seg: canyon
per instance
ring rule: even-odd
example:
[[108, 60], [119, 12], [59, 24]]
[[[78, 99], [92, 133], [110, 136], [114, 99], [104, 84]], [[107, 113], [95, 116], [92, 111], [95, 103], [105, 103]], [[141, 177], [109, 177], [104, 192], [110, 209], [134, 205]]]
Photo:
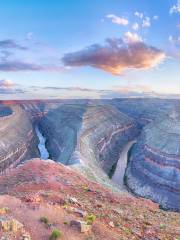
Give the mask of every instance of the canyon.
[[34, 129], [30, 120], [27, 114], [19, 105], [14, 105], [10, 107], [5, 107], [1, 106], [0, 129], [0, 172], [3, 173], [9, 169], [16, 166], [22, 162], [29, 159], [39, 156], [37, 145], [38, 141], [35, 134]]
[[180, 174], [179, 170], [180, 166], [179, 158], [180, 150], [180, 141], [179, 137], [180, 121], [180, 100], [152, 99], [113, 99], [111, 100], [51, 100], [21, 101], [0, 101], [0, 108], [1, 112], [0, 119], [0, 150], [1, 158], [0, 165], [2, 174], [7, 171], [29, 159], [39, 157], [43, 159], [51, 159], [56, 162], [67, 166], [77, 172], [83, 175], [91, 181], [98, 183], [112, 191], [121, 193], [134, 194], [141, 197], [148, 198], [160, 204], [162, 208], [180, 212]]

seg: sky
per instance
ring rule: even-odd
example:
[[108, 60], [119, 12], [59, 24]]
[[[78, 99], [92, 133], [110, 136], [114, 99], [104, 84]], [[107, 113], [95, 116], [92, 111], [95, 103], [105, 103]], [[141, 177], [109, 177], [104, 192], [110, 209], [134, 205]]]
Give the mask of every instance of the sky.
[[0, 2], [0, 99], [69, 98], [100, 98], [154, 96], [180, 96], [180, 0], [175, 0], [85, 0], [45, 0], [31, 0], [27, 1], [21, 0], [7, 0]]

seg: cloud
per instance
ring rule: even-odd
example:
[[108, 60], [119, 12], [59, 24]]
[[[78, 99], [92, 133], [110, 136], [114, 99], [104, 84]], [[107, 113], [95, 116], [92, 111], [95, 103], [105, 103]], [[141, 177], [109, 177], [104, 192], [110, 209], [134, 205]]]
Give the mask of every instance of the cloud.
[[13, 86], [13, 82], [11, 80], [7, 79], [4, 79], [0, 80], [0, 88], [11, 88]]
[[139, 30], [139, 24], [137, 22], [132, 25], [132, 29], [136, 31]]
[[147, 28], [151, 26], [151, 21], [149, 17], [145, 17], [143, 20], [142, 27]]
[[139, 41], [131, 41], [127, 42], [122, 39], [107, 39], [104, 45], [95, 44], [76, 52], [70, 53], [65, 54], [62, 60], [65, 66], [79, 67], [82, 66], [89, 66], [100, 69], [113, 74], [116, 75], [122, 74], [122, 72], [128, 69], [148, 69], [153, 67], [160, 63], [165, 57], [165, 53], [162, 51], [156, 48]]
[[10, 72], [27, 71], [39, 71], [56, 72], [60, 72], [64, 70], [65, 70], [65, 68], [51, 65], [40, 65], [32, 63], [23, 62], [18, 60], [13, 60], [15, 61], [4, 61], [0, 62], [0, 71]]
[[7, 40], [1, 40], [0, 43], [0, 48], [7, 49], [16, 49], [23, 50], [27, 50], [28, 48], [24, 46], [22, 46], [16, 43], [14, 40], [10, 39], [5, 39]]
[[113, 91], [121, 93], [130, 93], [134, 92], [141, 93], [148, 93], [153, 92], [152, 88], [146, 85], [136, 85], [138, 84], [134, 85], [120, 86], [114, 86], [114, 87]]
[[11, 89], [5, 88], [7, 89], [3, 88], [5, 89], [1, 88], [0, 89], [0, 94], [3, 95], [10, 95], [14, 94], [15, 95], [20, 94], [24, 94], [27, 92], [25, 90], [21, 89]]
[[137, 11], [133, 14], [136, 16], [141, 19], [143, 18], [144, 14], [140, 12]]
[[[34, 59], [32, 58], [32, 52], [35, 50], [26, 47], [19, 44], [15, 41], [11, 39], [0, 40], [0, 71], [8, 72], [27, 71], [44, 71], [53, 72], [51, 71], [57, 72], [65, 70], [67, 70], [61, 66], [56, 66], [55, 61], [56, 59], [56, 63], [59, 59], [59, 55], [58, 54], [58, 58], [52, 60], [49, 55], [47, 54], [51, 51], [48, 48], [49, 52], [45, 52], [45, 48], [41, 48], [35, 49], [37, 54], [35, 55], [34, 60], [31, 60], [31, 62], [24, 61], [24, 57], [25, 58], [29, 59], [29, 55], [24, 55], [26, 56], [21, 57], [21, 59], [17, 59], [15, 56], [17, 52], [16, 50], [29, 50], [24, 53], [28, 54], [30, 53], [30, 58]], [[45, 60], [47, 63], [47, 57], [49, 61], [54, 62], [51, 64], [46, 64], [42, 63], [42, 59], [40, 65], [37, 57], [40, 51], [44, 54], [43, 59], [45, 55], [48, 55]], [[33, 37], [33, 33], [29, 32], [26, 36], [30, 38]]]
[[178, 0], [176, 5], [174, 5], [171, 7], [169, 12], [171, 13], [169, 14], [180, 14], [180, 0]]
[[28, 32], [26, 35], [26, 39], [28, 40], [32, 40], [34, 37], [34, 33], [32, 32]]
[[17, 88], [17, 84], [16, 86], [11, 80], [7, 79], [4, 79], [0, 80], [0, 93], [1, 95], [5, 95], [25, 93], [25, 90], [21, 89], [22, 88]]
[[0, 62], [0, 71], [8, 71], [6, 72], [13, 71], [28, 71], [26, 70], [34, 71], [43, 70], [43, 67], [42, 66], [30, 63], [27, 63], [19, 61], [6, 61], [4, 62]]
[[110, 14], [106, 16], [106, 17], [111, 19], [113, 23], [120, 25], [127, 26], [129, 24], [128, 20], [122, 17], [119, 17], [113, 14]]
[[170, 42], [175, 45], [177, 46], [180, 45], [180, 36], [173, 37], [175, 36], [170, 35], [168, 39], [169, 41]]
[[78, 87], [57, 87], [49, 86], [47, 87], [43, 87], [44, 90], [61, 90], [76, 91], [81, 91], [86, 92], [95, 91], [93, 89]]
[[168, 39], [170, 43], [170, 45], [168, 49], [167, 50], [169, 56], [174, 58], [176, 59], [180, 59], [180, 36], [174, 36], [170, 35]]
[[129, 31], [125, 33], [124, 36], [124, 41], [128, 43], [141, 42], [142, 42], [142, 38], [136, 33], [133, 33]]
[[153, 20], [158, 20], [159, 18], [159, 16], [158, 15], [154, 15], [153, 18]]

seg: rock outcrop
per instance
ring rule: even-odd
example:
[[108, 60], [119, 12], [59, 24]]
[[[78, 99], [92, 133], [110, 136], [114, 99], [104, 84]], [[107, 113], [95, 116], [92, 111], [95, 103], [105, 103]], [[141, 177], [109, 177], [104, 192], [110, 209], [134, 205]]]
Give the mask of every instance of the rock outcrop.
[[5, 111], [6, 113], [9, 112], [9, 114], [4, 114], [0, 116], [0, 173], [16, 165], [25, 160], [27, 160], [33, 157], [38, 157], [39, 155], [37, 147], [37, 139], [35, 136], [33, 127], [31, 122], [28, 117], [27, 113], [19, 106], [13, 105], [10, 109]]
[[[12, 240], [19, 239], [31, 239], [36, 240], [45, 239], [49, 239], [55, 229], [59, 230], [63, 239], [73, 240], [96, 239], [109, 239], [113, 240], [126, 239], [134, 239], [138, 240], [147, 239], [152, 239], [171, 240], [178, 239], [180, 222], [179, 213], [168, 212], [159, 209], [158, 205], [148, 200], [134, 197], [127, 193], [121, 194], [113, 193], [99, 184], [90, 181], [68, 167], [48, 160], [33, 159], [28, 161], [4, 175], [0, 177], [0, 209], [5, 207], [9, 209], [5, 216], [6, 219], [14, 219], [24, 225], [24, 232], [12, 232], [0, 231], [0, 239], [4, 236], [10, 236], [7, 238]], [[71, 209], [78, 205], [79, 209], [88, 215], [80, 215]]]
[[179, 119], [175, 118], [168, 118], [157, 120], [151, 124], [147, 125], [144, 129], [139, 139], [137, 144], [132, 148], [130, 155], [129, 162], [126, 173], [126, 183], [129, 188], [135, 193], [139, 195], [144, 197], [149, 198], [160, 204], [163, 208], [175, 210], [180, 212], [180, 123]]

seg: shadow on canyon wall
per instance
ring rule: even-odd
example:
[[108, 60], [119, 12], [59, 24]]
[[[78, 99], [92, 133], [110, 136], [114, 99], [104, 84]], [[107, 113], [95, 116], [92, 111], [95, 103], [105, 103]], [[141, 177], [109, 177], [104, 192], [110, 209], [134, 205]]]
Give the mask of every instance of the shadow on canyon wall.
[[82, 126], [83, 116], [86, 110], [87, 105], [69, 105], [65, 104], [51, 110], [44, 116], [40, 119], [39, 124], [42, 134], [47, 138], [46, 145], [47, 149], [50, 155], [50, 159], [60, 162], [66, 165], [70, 165], [70, 159], [77, 145], [78, 136], [78, 132], [79, 132]]

